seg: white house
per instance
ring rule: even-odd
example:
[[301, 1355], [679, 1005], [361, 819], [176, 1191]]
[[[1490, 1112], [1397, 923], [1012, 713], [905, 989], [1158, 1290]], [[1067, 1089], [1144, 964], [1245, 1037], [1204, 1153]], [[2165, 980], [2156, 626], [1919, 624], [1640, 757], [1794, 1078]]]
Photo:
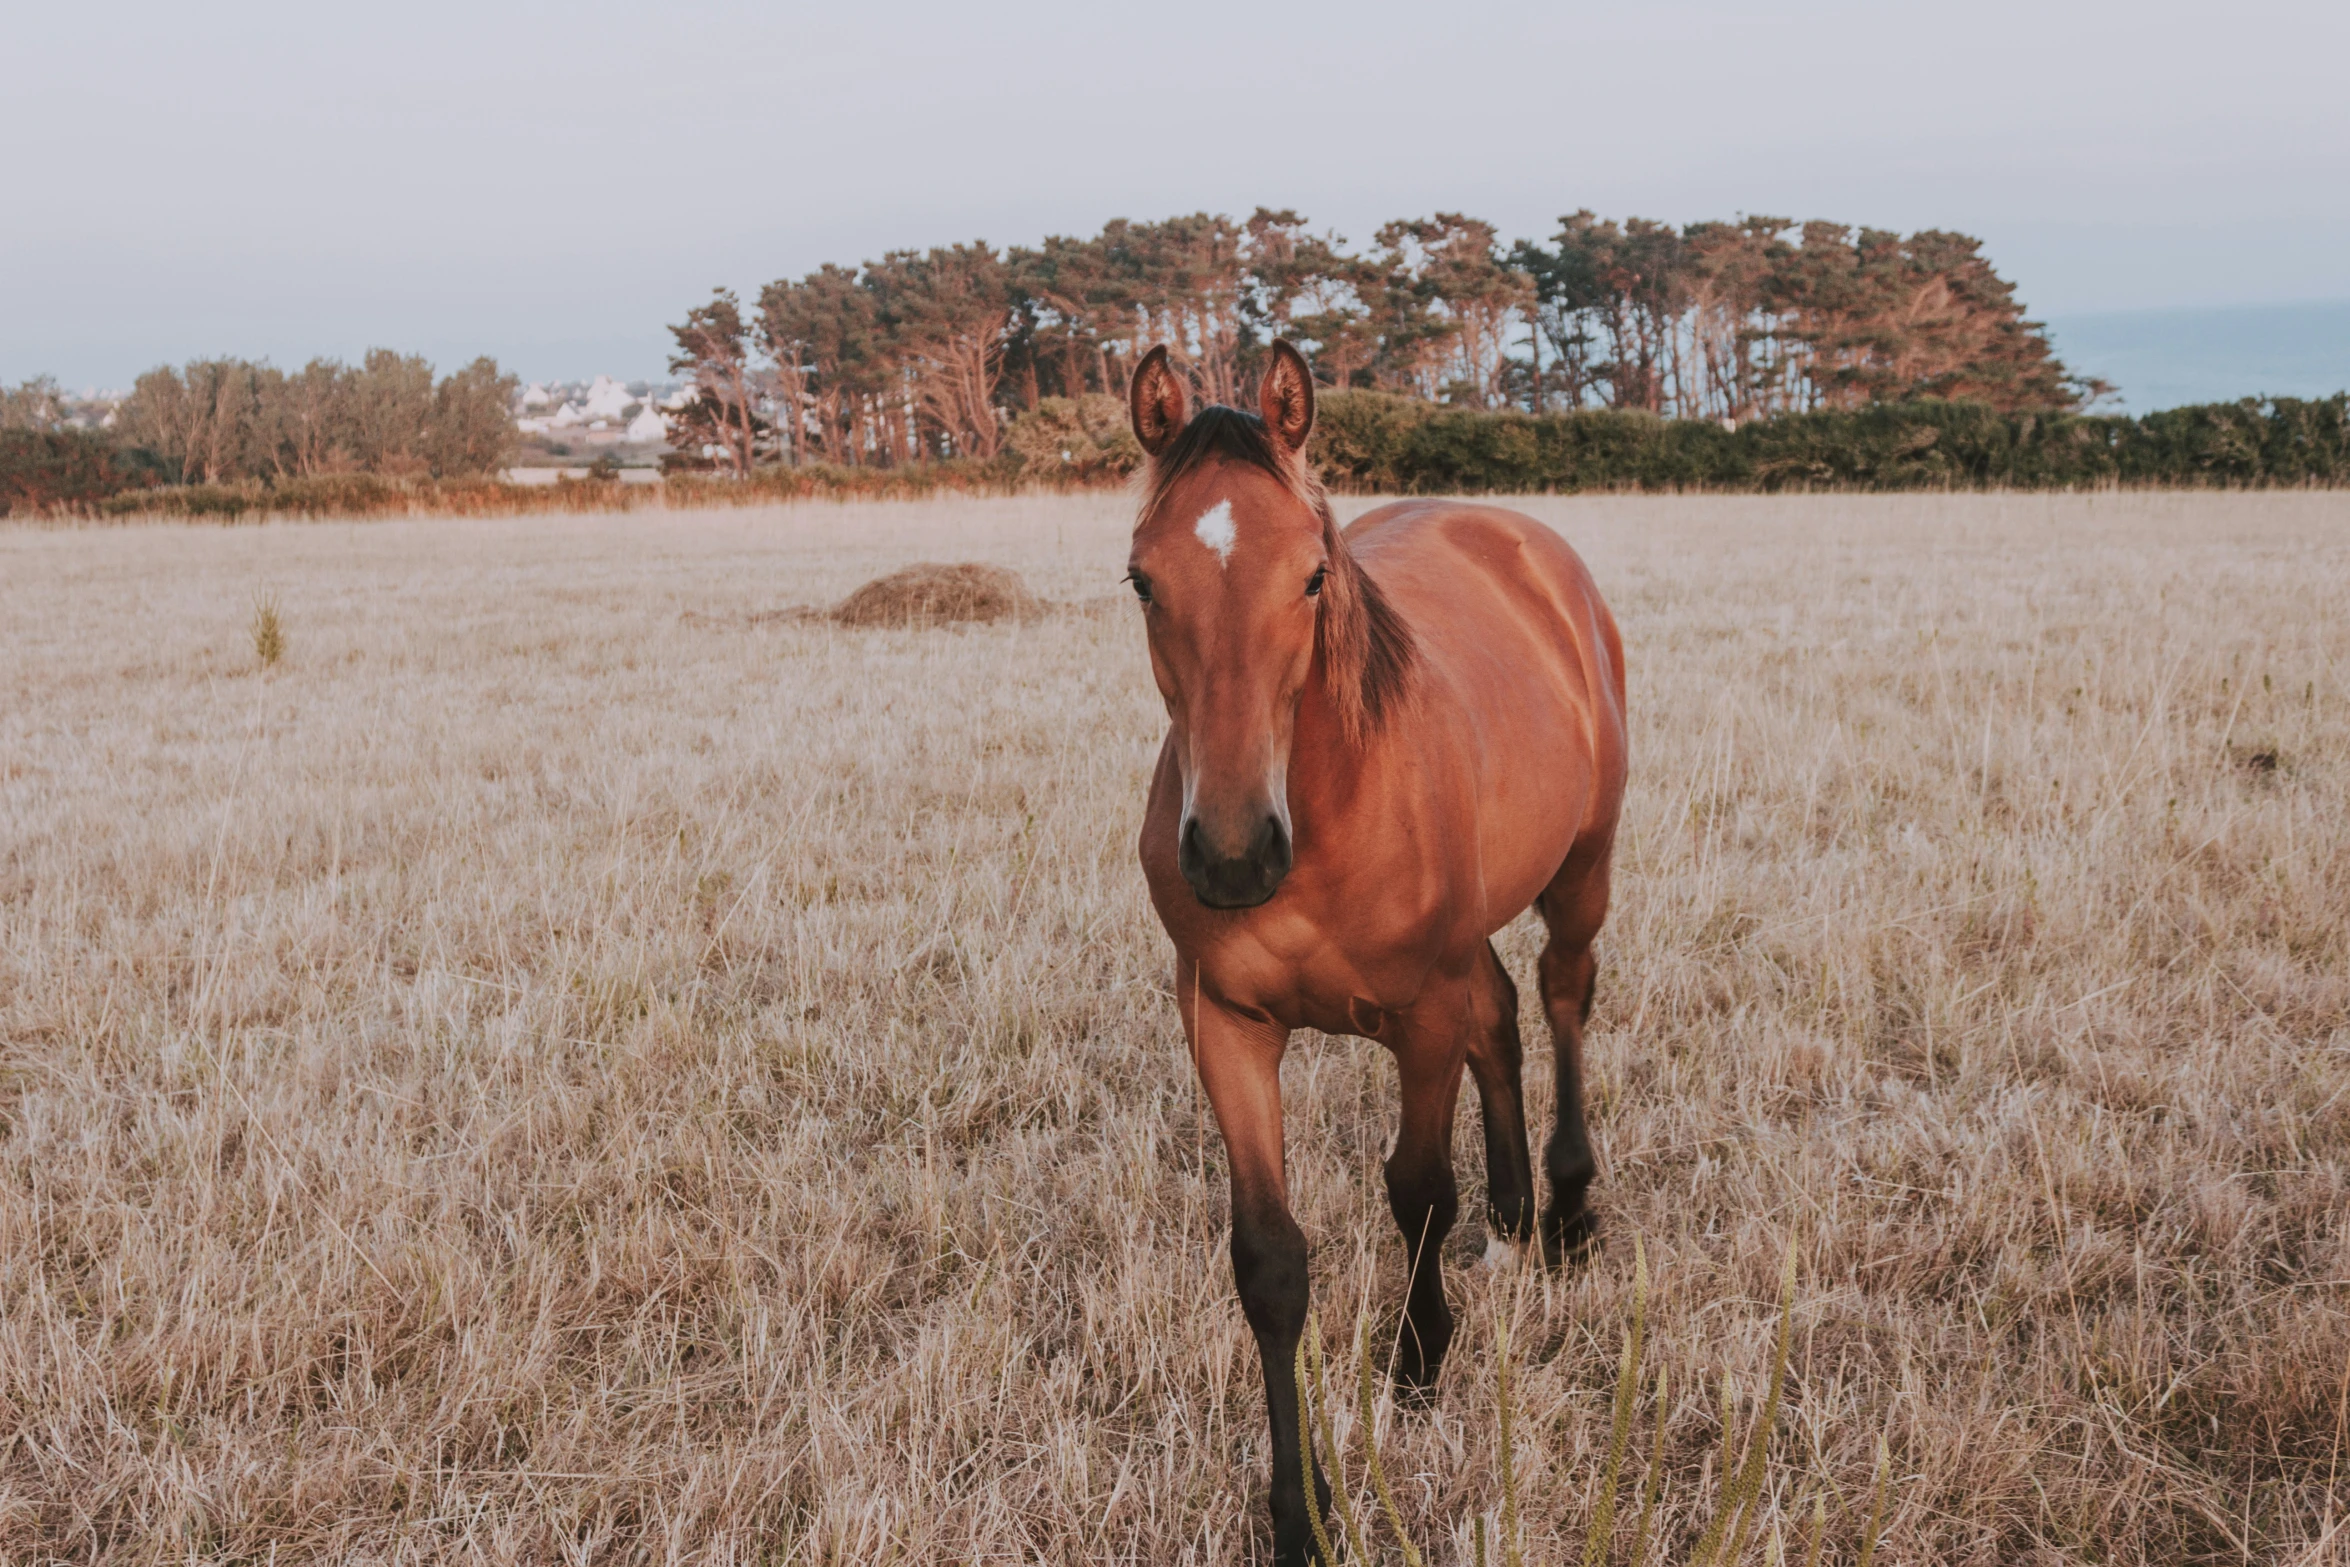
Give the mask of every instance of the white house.
[[605, 375], [598, 375], [591, 385], [583, 405], [587, 416], [614, 419], [621, 418], [629, 405], [637, 401], [624, 385]]

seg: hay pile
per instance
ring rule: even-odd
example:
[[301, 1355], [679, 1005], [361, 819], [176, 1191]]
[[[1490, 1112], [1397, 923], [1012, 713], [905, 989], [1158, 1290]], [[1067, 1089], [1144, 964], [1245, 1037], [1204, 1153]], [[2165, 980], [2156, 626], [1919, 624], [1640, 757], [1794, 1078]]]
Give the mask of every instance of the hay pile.
[[991, 622], [1008, 617], [1033, 618], [1042, 606], [1015, 572], [981, 563], [918, 563], [860, 586], [829, 613], [835, 623], [851, 626], [916, 627], [968, 621]]

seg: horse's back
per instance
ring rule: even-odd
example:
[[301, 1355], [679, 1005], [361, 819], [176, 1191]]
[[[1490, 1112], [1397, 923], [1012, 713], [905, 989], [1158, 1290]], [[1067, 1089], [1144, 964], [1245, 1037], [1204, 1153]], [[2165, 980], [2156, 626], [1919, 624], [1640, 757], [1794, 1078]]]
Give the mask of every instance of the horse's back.
[[[1613, 831], [1626, 771], [1625, 685], [1620, 633], [1586, 565], [1561, 535], [1531, 517], [1501, 507], [1442, 501], [1405, 501], [1367, 512], [1346, 530], [1349, 547], [1408, 625], [1433, 685], [1427, 721], [1443, 731], [1445, 743], [1463, 745], [1475, 768], [1479, 812], [1502, 859], [1519, 843], [1537, 861], [1555, 845]], [[1521, 878], [1489, 863], [1488, 872], [1516, 886]]]
[[1404, 501], [1369, 511], [1346, 529], [1348, 544], [1424, 644], [1464, 637], [1485, 648], [1521, 639], [1565, 655], [1576, 683], [1620, 721], [1624, 687], [1620, 635], [1588, 568], [1562, 535], [1531, 517], [1501, 507], [1444, 501]]
[[1512, 611], [1525, 616], [1528, 631], [1572, 630], [1578, 642], [1591, 635], [1607, 643], [1608, 683], [1621, 692], [1622, 678], [1615, 625], [1585, 563], [1557, 531], [1524, 514], [1497, 506], [1447, 501], [1402, 501], [1367, 512], [1346, 529], [1348, 542], [1391, 598], [1417, 600], [1396, 604], [1410, 619], [1415, 608], [1433, 622]]

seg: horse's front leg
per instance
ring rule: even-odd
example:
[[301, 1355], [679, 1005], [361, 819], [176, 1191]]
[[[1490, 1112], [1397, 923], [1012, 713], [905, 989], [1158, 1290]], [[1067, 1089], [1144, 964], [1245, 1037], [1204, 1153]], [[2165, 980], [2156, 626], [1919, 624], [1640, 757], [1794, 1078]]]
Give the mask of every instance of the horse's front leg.
[[[1313, 1560], [1313, 1538], [1306, 1508], [1294, 1366], [1309, 1306], [1307, 1241], [1289, 1211], [1285, 1174], [1279, 1071], [1289, 1032], [1275, 1023], [1243, 1015], [1201, 995], [1192, 965], [1184, 964], [1180, 978], [1190, 1004], [1186, 1021], [1198, 1069], [1226, 1145], [1232, 1197], [1232, 1258], [1240, 1303], [1259, 1347], [1266, 1390], [1272, 1449], [1271, 1512], [1279, 1567], [1304, 1567]], [[1326, 1514], [1329, 1492], [1317, 1466], [1312, 1482]]]

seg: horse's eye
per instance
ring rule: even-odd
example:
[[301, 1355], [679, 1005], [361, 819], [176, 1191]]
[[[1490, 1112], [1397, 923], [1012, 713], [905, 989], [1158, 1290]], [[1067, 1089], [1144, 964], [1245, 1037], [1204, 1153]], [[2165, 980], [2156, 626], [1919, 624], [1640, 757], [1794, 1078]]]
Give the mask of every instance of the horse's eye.
[[1128, 578], [1138, 600], [1146, 605], [1152, 601], [1151, 586], [1148, 578], [1138, 571], [1130, 571]]
[[1307, 597], [1317, 597], [1322, 593], [1328, 568], [1324, 567], [1316, 570], [1309, 579], [1305, 590]]

